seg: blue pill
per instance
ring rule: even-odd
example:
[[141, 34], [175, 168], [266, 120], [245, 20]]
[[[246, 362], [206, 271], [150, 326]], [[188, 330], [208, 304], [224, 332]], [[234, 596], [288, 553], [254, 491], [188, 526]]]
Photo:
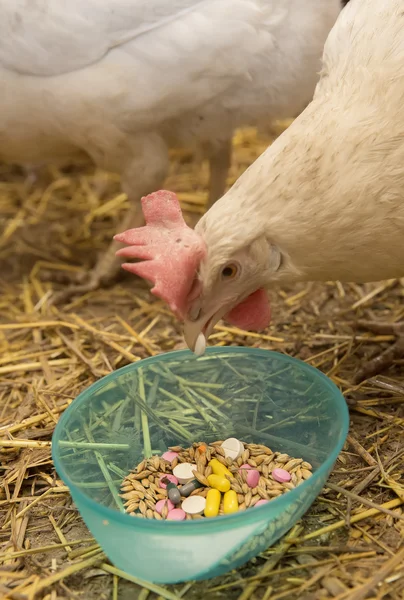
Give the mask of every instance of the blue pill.
[[181, 494], [179, 490], [175, 484], [171, 483], [170, 482], [167, 486], [168, 497], [175, 506], [181, 502]]
[[181, 487], [179, 489], [181, 496], [186, 497], [187, 497], [195, 490], [204, 486], [196, 479], [194, 479], [185, 484]]

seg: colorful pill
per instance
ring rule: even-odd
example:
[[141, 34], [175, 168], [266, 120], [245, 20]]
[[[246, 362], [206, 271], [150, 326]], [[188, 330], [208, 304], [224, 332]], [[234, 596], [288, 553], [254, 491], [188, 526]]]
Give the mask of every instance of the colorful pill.
[[235, 461], [244, 451], [244, 446], [241, 441], [235, 438], [229, 438], [221, 444], [221, 448], [224, 450], [226, 458], [230, 458]]
[[214, 488], [220, 491], [221, 492], [226, 492], [230, 490], [230, 484], [229, 480], [224, 477], [219, 476], [219, 475], [212, 474], [207, 477], [207, 479], [210, 487]]
[[254, 468], [250, 465], [246, 463], [242, 465], [241, 465], [240, 469], [245, 469], [249, 470]]
[[179, 490], [181, 494], [181, 496], [186, 497], [187, 497], [195, 490], [204, 486], [197, 479], [193, 479], [184, 485], [179, 488]]
[[204, 497], [195, 495], [197, 496], [192, 496], [185, 499], [182, 503], [181, 507], [186, 513], [191, 514], [203, 514], [206, 504], [206, 500]]
[[170, 451], [166, 451], [162, 456], [163, 459], [169, 462], [171, 462], [176, 458], [179, 456], [178, 452]]
[[238, 505], [238, 501], [237, 494], [234, 490], [229, 490], [224, 494], [223, 501], [223, 510], [225, 514], [228, 514], [237, 512], [239, 507]]
[[208, 464], [212, 469], [213, 473], [222, 477], [226, 475], [232, 477], [233, 477], [232, 473], [227, 469], [225, 465], [223, 465], [220, 461], [216, 459], [212, 459]]
[[207, 494], [206, 498], [206, 502], [205, 506], [204, 513], [206, 517], [214, 517], [218, 515], [220, 506], [221, 496], [220, 492], [216, 489], [210, 489]]
[[254, 505], [255, 507], [263, 505], [269, 502], [269, 501], [265, 499], [260, 499], [262, 500], [257, 501], [255, 505]]
[[289, 472], [285, 470], [280, 468], [277, 468], [272, 471], [272, 476], [274, 480], [280, 483], [283, 483], [288, 482], [291, 480], [291, 476]]
[[170, 510], [174, 509], [174, 504], [168, 499], [169, 500], [161, 499], [163, 500], [159, 500], [156, 504], [155, 509], [159, 514], [161, 514], [165, 505], [167, 505], [168, 511], [172, 511]]
[[198, 469], [195, 464], [187, 463], [179, 463], [173, 470], [174, 475], [177, 479], [179, 483], [184, 484], [191, 480], [195, 478], [193, 471]]
[[186, 519], [186, 515], [185, 511], [180, 508], [175, 508], [170, 511], [169, 512], [167, 516], [167, 520], [181, 521]]
[[178, 480], [174, 475], [170, 474], [165, 474], [167, 475], [162, 476], [159, 481], [159, 487], [163, 489], [166, 489], [167, 485], [167, 481], [166, 482], [164, 481], [165, 479], [174, 484], [176, 485], [178, 484]]
[[246, 481], [247, 485], [251, 488], [258, 486], [259, 481], [260, 477], [260, 473], [258, 470], [254, 469], [249, 469], [247, 472], [247, 477]]

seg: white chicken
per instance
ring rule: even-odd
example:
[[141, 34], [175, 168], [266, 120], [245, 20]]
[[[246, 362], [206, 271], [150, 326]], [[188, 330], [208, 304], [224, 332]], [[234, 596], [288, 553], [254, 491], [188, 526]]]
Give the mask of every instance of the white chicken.
[[[231, 136], [236, 127], [296, 115], [310, 102], [317, 81], [324, 42], [341, 9], [340, 0], [70, 0], [0, 0], [0, 161], [32, 164], [61, 161], [85, 154], [100, 167], [121, 174], [123, 187], [133, 204], [120, 228], [135, 227], [143, 222], [138, 200], [163, 184], [168, 168], [168, 148], [174, 145], [202, 149], [211, 166], [210, 204], [223, 194], [230, 160]], [[81, 285], [69, 291], [87, 291], [112, 278], [119, 269], [114, 243]]]
[[[312, 102], [284, 133], [275, 141], [198, 223], [194, 232], [187, 229], [181, 220], [176, 196], [159, 193], [143, 200], [148, 227], [115, 236], [128, 245], [119, 255], [150, 260], [124, 267], [155, 282], [155, 293], [166, 300], [179, 317], [185, 320], [185, 339], [192, 350], [202, 335], [208, 337], [217, 321], [223, 316], [247, 330], [267, 326], [270, 318], [267, 290], [275, 283], [334, 280], [364, 282], [404, 276], [404, 13], [402, 0], [384, 0], [378, 4], [370, 0], [351, 0], [339, 17], [325, 44], [322, 74]], [[370, 375], [404, 350], [403, 337], [364, 373]], [[165, 259], [160, 246], [163, 238], [165, 251], [181, 247], [175, 258]], [[386, 330], [386, 325], [372, 326]]]

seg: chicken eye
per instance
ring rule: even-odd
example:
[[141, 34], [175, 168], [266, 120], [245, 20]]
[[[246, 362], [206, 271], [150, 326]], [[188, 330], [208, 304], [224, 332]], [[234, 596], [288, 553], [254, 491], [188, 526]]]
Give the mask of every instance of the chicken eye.
[[221, 274], [223, 279], [234, 279], [238, 272], [238, 266], [234, 264], [230, 264], [223, 268], [223, 269]]

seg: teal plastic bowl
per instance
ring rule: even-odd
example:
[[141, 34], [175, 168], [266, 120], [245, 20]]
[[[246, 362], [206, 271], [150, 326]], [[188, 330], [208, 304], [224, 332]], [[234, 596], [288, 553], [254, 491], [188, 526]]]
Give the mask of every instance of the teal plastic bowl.
[[[222, 348], [213, 347], [197, 360], [189, 351], [172, 352], [146, 359], [113, 372], [82, 392], [63, 414], [55, 430], [52, 443], [53, 459], [58, 473], [70, 490], [72, 497], [89, 529], [115, 565], [129, 574], [155, 583], [172, 583], [215, 577], [241, 565], [268, 547], [285, 534], [308, 509], [325, 484], [348, 433], [349, 418], [345, 400], [335, 385], [319, 371], [298, 360], [270, 351], [240, 347]], [[153, 453], [162, 453], [171, 445], [188, 446], [197, 441], [209, 442], [234, 437], [247, 442], [267, 444], [273, 451], [285, 452], [295, 458], [303, 458], [313, 465], [313, 476], [294, 489], [264, 505], [217, 518], [178, 522], [142, 519], [124, 514], [119, 492], [122, 480], [143, 458], [144, 448], [148, 449], [149, 437]]]

